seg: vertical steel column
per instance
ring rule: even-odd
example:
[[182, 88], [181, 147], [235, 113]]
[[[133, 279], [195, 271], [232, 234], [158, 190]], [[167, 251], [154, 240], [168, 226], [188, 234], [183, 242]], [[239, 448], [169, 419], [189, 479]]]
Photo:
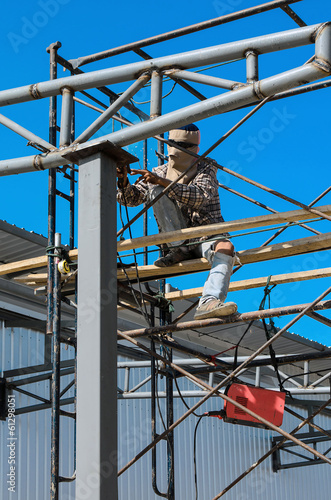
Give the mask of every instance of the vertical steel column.
[[94, 149], [89, 156], [79, 161], [79, 172], [78, 265], [79, 269], [78, 288], [77, 405], [77, 468], [76, 499], [94, 500], [117, 499], [117, 340], [116, 331], [117, 301], [116, 272], [116, 162], [105, 153]]
[[247, 83], [251, 83], [257, 81], [258, 81], [259, 77], [258, 70], [258, 55], [256, 51], [250, 50], [251, 51], [247, 51], [245, 55], [246, 59], [246, 73]]
[[[53, 306], [53, 324], [52, 347], [52, 371], [51, 394], [51, 485], [50, 496], [51, 500], [58, 500], [59, 496], [59, 437], [60, 415], [60, 327], [61, 301], [60, 272], [55, 268], [54, 273]], [[54, 254], [60, 256], [61, 252], [61, 235], [55, 232], [55, 249]], [[55, 256], [54, 263], [56, 267], [61, 258]]]

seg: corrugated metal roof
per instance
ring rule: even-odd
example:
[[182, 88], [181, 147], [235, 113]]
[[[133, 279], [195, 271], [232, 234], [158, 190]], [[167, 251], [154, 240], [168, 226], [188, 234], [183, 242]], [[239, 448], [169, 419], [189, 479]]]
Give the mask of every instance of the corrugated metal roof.
[[30, 232], [2, 220], [0, 220], [0, 263], [8, 263], [16, 261], [40, 256], [45, 254], [45, 250], [47, 246], [47, 238], [34, 232]]

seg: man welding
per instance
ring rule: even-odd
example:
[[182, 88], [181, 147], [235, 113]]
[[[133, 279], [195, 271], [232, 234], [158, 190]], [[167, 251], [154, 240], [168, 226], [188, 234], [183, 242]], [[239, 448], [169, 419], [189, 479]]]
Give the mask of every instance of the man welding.
[[[153, 200], [170, 184], [192, 165], [191, 169], [177, 182], [153, 205], [153, 210], [160, 232], [167, 232], [179, 230], [185, 228], [217, 223], [225, 221], [221, 214], [217, 177], [217, 168], [210, 158], [195, 163], [195, 157], [175, 147], [178, 146], [194, 153], [198, 153], [200, 141], [200, 132], [195, 123], [169, 131], [169, 135], [168, 162], [151, 170], [131, 170], [131, 175], [141, 175], [134, 184], [130, 184], [126, 168], [118, 169], [117, 174], [120, 181], [117, 197], [119, 203], [134, 206]], [[226, 316], [237, 313], [237, 305], [233, 302], [225, 302], [234, 263], [234, 246], [228, 238], [228, 234], [211, 236], [208, 241], [203, 237], [190, 242], [182, 240], [168, 243], [165, 255], [154, 262], [156, 267], [167, 267], [192, 258], [204, 257], [211, 263], [211, 268], [203, 289], [202, 295], [194, 316], [196, 320]]]

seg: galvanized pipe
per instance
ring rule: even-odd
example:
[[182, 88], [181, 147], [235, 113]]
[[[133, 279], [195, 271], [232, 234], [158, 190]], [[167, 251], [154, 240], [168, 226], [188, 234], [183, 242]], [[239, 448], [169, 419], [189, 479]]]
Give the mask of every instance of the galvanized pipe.
[[56, 147], [31, 132], [15, 122], [1, 114], [0, 115], [0, 123], [9, 129], [26, 139], [30, 142], [42, 147], [47, 151], [56, 149]]
[[[176, 427], [190, 415], [214, 394], [218, 393], [223, 399], [228, 400], [237, 407], [248, 413], [263, 423], [261, 417], [252, 412], [247, 411], [247, 409], [224, 395], [219, 393], [218, 390], [226, 385], [239, 373], [247, 366], [247, 364], [260, 354], [276, 340], [287, 330], [294, 324], [307, 312], [315, 306], [327, 295], [331, 292], [331, 286], [305, 309], [280, 330], [276, 334], [257, 350], [243, 363], [239, 366], [228, 376], [220, 383], [216, 387], [211, 388], [206, 384], [171, 362], [172, 367], [190, 379], [196, 381], [211, 391], [192, 407], [184, 414], [169, 428], [160, 435], [125, 466], [119, 471], [118, 475], [120, 475], [136, 462], [159, 442], [163, 439]], [[122, 333], [119, 334], [122, 338], [131, 342], [167, 364], [171, 363], [155, 353], [153, 353], [141, 343]], [[317, 457], [317, 452], [309, 447], [303, 445], [300, 441], [295, 439], [287, 433], [265, 421], [265, 424], [272, 429], [290, 439], [311, 452]], [[322, 459], [331, 463], [331, 460], [324, 457]]]
[[[324, 34], [323, 30], [327, 23], [301, 28], [252, 38], [248, 39], [172, 55], [87, 73], [61, 78], [54, 81], [46, 81], [11, 89], [0, 91], [0, 106], [14, 104], [31, 101], [60, 94], [62, 88], [67, 87], [75, 91], [85, 90], [90, 88], [119, 83], [136, 79], [143, 72], [154, 70], [163, 70], [175, 67], [187, 69], [229, 61], [236, 59], [243, 58], [247, 50], [256, 50], [260, 55], [281, 50], [303, 46], [313, 43], [316, 33], [320, 33], [318, 57], [323, 60], [328, 54], [327, 46], [328, 36], [324, 42]], [[297, 82], [312, 81], [308, 76], [307, 80], [302, 79]], [[265, 95], [274, 95], [275, 91]]]
[[68, 88], [62, 88], [62, 104], [61, 117], [60, 138], [60, 142], [59, 144], [60, 148], [68, 146], [71, 142], [72, 130], [73, 103], [73, 93], [72, 89]]
[[[330, 391], [328, 386], [317, 388], [312, 389], [294, 388], [286, 388], [286, 391], [292, 395], [308, 396], [317, 395], [329, 395]], [[151, 391], [139, 391], [134, 393], [118, 393], [117, 399], [119, 400], [123, 399], [123, 400], [127, 399], [134, 400], [151, 399], [152, 395]], [[180, 391], [180, 395], [177, 391], [174, 391], [173, 396], [175, 398], [180, 398], [180, 396], [187, 398], [201, 398], [206, 396], [207, 392], [206, 390], [183, 390], [185, 391]], [[157, 397], [161, 399], [166, 399], [167, 396], [165, 391], [158, 391]], [[269, 387], [265, 389], [271, 390], [278, 391], [273, 387]], [[225, 389], [218, 391], [223, 393]], [[218, 394], [214, 394], [212, 397], [218, 396]]]
[[99, 130], [123, 105], [129, 101], [131, 97], [137, 93], [145, 84], [150, 78], [149, 74], [144, 74], [137, 79], [123, 94], [104, 111], [102, 115], [97, 118], [74, 142], [74, 144], [81, 143], [85, 142]]
[[212, 76], [199, 73], [186, 71], [184, 70], [179, 70], [175, 69], [171, 70], [165, 72], [165, 76], [176, 77], [176, 79], [181, 79], [203, 84], [215, 87], [220, 88], [231, 90], [237, 87], [244, 86], [245, 84], [238, 82]]
[[196, 32], [247, 17], [274, 9], [280, 7], [286, 6], [289, 4], [295, 3], [302, 0], [277, 0], [232, 13], [223, 16], [175, 30], [162, 34], [111, 49], [98, 53], [70, 60], [69, 62], [74, 68], [109, 57], [120, 54], [143, 47], [179, 37], [188, 34]]
[[[164, 326], [144, 328], [121, 332], [118, 338], [123, 334], [132, 338], [136, 338], [145, 336], [165, 334], [165, 333], [195, 329], [242, 322], [268, 318], [278, 316], [301, 313], [307, 308], [309, 304], [300, 304], [302, 305], [289, 306], [271, 309], [261, 310], [234, 315], [222, 318], [214, 318], [202, 320], [194, 320], [181, 323], [165, 325]], [[327, 300], [314, 305], [310, 310], [322, 310], [331, 308], [331, 300]]]
[[248, 50], [245, 55], [246, 59], [246, 75], [247, 83], [251, 83], [255, 82], [259, 80], [258, 63], [258, 54], [257, 52], [253, 50]]
[[150, 111], [150, 115], [151, 119], [161, 115], [162, 111], [162, 89], [163, 77], [162, 73], [157, 71], [153, 71], [151, 81], [151, 94]]
[[[117, 145], [122, 147], [177, 127], [180, 127], [192, 121], [196, 121], [235, 109], [245, 104], [249, 104], [256, 101], [256, 92], [261, 96], [267, 97], [290, 87], [298, 85], [303, 80], [312, 80], [321, 78], [325, 75], [324, 70], [318, 67], [313, 63], [306, 65], [266, 79], [249, 86], [217, 96], [156, 118], [151, 121], [141, 123], [88, 142], [87, 145], [93, 145], [103, 140], [108, 140]], [[47, 155], [40, 155], [0, 161], [0, 176], [46, 169], [57, 167], [67, 162], [62, 156], [75, 150], [78, 146], [72, 146], [61, 151], [52, 152]], [[240, 176], [227, 169], [233, 175]]]

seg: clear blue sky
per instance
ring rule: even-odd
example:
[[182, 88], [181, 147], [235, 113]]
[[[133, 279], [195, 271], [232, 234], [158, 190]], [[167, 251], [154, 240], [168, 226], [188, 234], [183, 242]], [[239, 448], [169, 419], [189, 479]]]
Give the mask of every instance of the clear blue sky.
[[[26, 2], [19, 0], [14, 3], [6, 3], [2, 6], [0, 51], [2, 64], [1, 90], [47, 80], [49, 73], [47, 46], [58, 39], [62, 44], [59, 54], [69, 60], [262, 3], [257, 0], [161, 1], [92, 2], [73, 0], [44, 0]], [[268, 186], [308, 204], [329, 185], [329, 158], [330, 88], [268, 104], [228, 139], [213, 154], [218, 162]], [[1, 178], [0, 218], [31, 231], [47, 235], [47, 172]], [[280, 9], [146, 48], [147, 53], [155, 57], [295, 28], [296, 24]], [[236, 280], [317, 268], [329, 267], [330, 251], [243, 267], [236, 275]], [[48, 99], [4, 108], [1, 112], [48, 141]], [[272, 296], [272, 307], [309, 302], [313, 300], [328, 287], [329, 278], [275, 287]], [[313, 46], [261, 56], [260, 61], [260, 74], [262, 78], [299, 66], [309, 59], [313, 53]], [[201, 152], [206, 149], [240, 119], [247, 111], [242, 110], [229, 114], [221, 115], [199, 123], [202, 134]], [[264, 203], [278, 211], [291, 210], [294, 206], [230, 176], [219, 173], [219, 181]], [[264, 210], [227, 192], [221, 192], [222, 211], [225, 219], [231, 220], [265, 214]], [[304, 0], [291, 6], [308, 25], [331, 20], [331, 3], [327, 0]], [[34, 154], [35, 150], [26, 146], [26, 141], [1, 126], [1, 159]], [[328, 328], [307, 318], [296, 325], [290, 330], [330, 345]], [[255, 310], [262, 297], [262, 289], [232, 294], [229, 298], [237, 301], [240, 312]], [[196, 98], [177, 87], [163, 102], [163, 113], [196, 102]], [[244, 81], [244, 62], [236, 62], [207, 72], [216, 76]], [[83, 67], [87, 71], [138, 61], [139, 57], [134, 54], [126, 54]], [[273, 232], [267, 232], [233, 239], [238, 250], [260, 246]], [[174, 285], [183, 289], [203, 285], [204, 275], [198, 274], [170, 281]], [[77, 133], [81, 132], [97, 116], [94, 111], [77, 108]], [[62, 201], [59, 205], [58, 231], [62, 232], [65, 242], [68, 234], [68, 217], [66, 204]], [[312, 234], [301, 228], [292, 228], [282, 234], [275, 242], [307, 237]], [[155, 143], [149, 140], [149, 167], [156, 165]], [[140, 91], [135, 98], [138, 102], [149, 101], [149, 88]], [[215, 90], [197, 85], [196, 88], [207, 96], [215, 95]], [[142, 160], [142, 143], [129, 147]], [[313, 223], [316, 229], [327, 233], [329, 223]], [[143, 234], [140, 221], [134, 227], [135, 237]], [[165, 82], [164, 95], [172, 89], [172, 82]], [[150, 232], [156, 232], [152, 214], [150, 214]], [[124, 91], [128, 84], [113, 87], [116, 92]], [[284, 326], [288, 318], [276, 320], [276, 326]], [[129, 119], [137, 121], [132, 114], [124, 110], [123, 115]], [[67, 190], [66, 180], [61, 179], [58, 187]], [[319, 204], [330, 204], [331, 197], [327, 196]], [[142, 109], [148, 114], [148, 105], [141, 105]], [[105, 126], [101, 133], [107, 133], [110, 129]], [[60, 69], [59, 76], [69, 75]]]

